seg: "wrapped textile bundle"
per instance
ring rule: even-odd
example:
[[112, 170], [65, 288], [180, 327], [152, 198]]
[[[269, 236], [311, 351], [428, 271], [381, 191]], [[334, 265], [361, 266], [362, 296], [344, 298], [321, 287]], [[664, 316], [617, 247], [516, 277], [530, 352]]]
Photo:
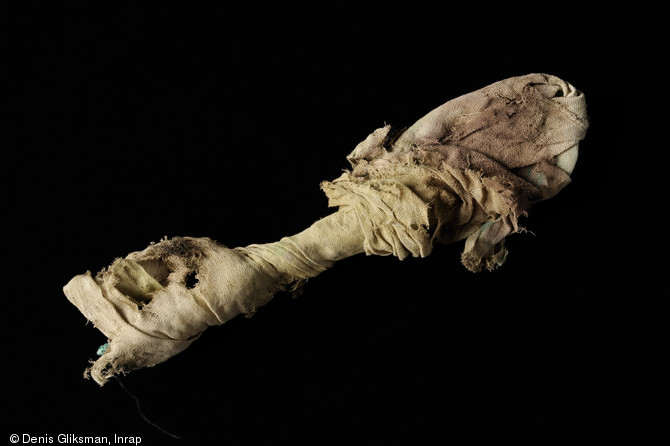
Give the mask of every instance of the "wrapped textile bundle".
[[178, 237], [166, 239], [116, 261], [93, 277], [90, 272], [75, 277], [63, 288], [68, 299], [110, 340], [98, 359], [85, 373], [101, 385], [118, 373], [158, 364], [184, 350], [209, 326], [222, 324], [239, 314], [251, 314], [279, 291], [296, 286], [330, 268], [335, 262], [360, 253], [395, 256], [399, 258], [429, 256], [435, 243], [451, 243], [466, 240], [461, 263], [472, 272], [499, 267], [506, 260], [505, 236], [522, 230], [518, 223], [534, 203], [552, 197], [568, 184], [577, 159], [579, 141], [584, 138], [588, 125], [584, 95], [568, 83], [552, 75], [532, 74], [503, 80], [450, 101], [432, 111], [408, 128], [397, 130], [388, 125], [373, 132], [347, 156], [352, 168], [333, 181], [321, 183], [331, 206], [339, 209], [300, 233], [277, 242], [230, 249], [207, 238]]

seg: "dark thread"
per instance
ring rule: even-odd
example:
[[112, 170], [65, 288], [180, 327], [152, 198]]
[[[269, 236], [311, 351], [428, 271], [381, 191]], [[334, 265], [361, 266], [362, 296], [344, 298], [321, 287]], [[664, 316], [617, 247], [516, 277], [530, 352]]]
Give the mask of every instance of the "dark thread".
[[142, 409], [138, 398], [126, 388], [126, 387], [118, 376], [117, 380], [121, 388], [134, 400], [138, 413], [144, 421], [162, 433], [176, 439], [180, 440], [182, 438], [166, 430], [157, 424], [151, 421], [145, 414]]

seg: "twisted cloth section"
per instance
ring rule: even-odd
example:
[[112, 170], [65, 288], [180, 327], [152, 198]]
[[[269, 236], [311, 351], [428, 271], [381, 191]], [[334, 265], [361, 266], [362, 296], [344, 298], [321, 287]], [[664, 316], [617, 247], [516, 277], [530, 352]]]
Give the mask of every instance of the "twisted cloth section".
[[449, 243], [467, 238], [461, 262], [474, 273], [485, 267], [490, 270], [502, 264], [506, 257], [505, 236], [521, 230], [519, 220], [535, 202], [552, 197], [568, 184], [577, 156], [578, 143], [585, 135], [588, 125], [584, 95], [569, 84], [552, 75], [531, 74], [501, 81], [448, 102], [429, 113], [394, 139], [389, 125], [375, 131], [347, 157], [353, 168], [334, 181], [321, 184], [330, 205], [355, 211], [365, 236], [364, 248], [367, 254], [394, 255], [402, 259], [409, 255], [424, 257], [430, 253], [434, 242]]
[[266, 262], [271, 265], [276, 273], [277, 279], [289, 284], [301, 283], [320, 274], [333, 266], [334, 262], [322, 259], [302, 247], [291, 237], [284, 237], [279, 242], [268, 244], [255, 244], [239, 249], [243, 249], [245, 253], [254, 257], [257, 262]]

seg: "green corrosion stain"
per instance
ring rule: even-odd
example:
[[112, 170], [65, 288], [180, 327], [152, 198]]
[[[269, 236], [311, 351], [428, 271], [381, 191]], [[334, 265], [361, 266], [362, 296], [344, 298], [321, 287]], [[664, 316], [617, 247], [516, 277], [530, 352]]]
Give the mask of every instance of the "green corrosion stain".
[[488, 229], [494, 222], [495, 221], [486, 221], [480, 228], [480, 232], [482, 233]]
[[539, 172], [535, 172], [534, 181], [535, 184], [541, 187], [545, 187], [548, 186], [548, 182], [544, 174], [543, 174]]
[[533, 166], [530, 166], [525, 169], [525, 175], [527, 180], [531, 182], [535, 185], [539, 187], [544, 187], [548, 186], [548, 182], [544, 174], [540, 172], [535, 171]]
[[102, 356], [109, 348], [109, 343], [106, 343], [102, 345], [97, 349], [97, 354], [98, 356]]

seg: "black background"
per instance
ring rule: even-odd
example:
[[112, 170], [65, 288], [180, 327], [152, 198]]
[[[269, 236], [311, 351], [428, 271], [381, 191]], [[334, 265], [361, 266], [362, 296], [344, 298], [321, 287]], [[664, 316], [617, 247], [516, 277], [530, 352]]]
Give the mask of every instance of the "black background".
[[439, 247], [426, 259], [357, 256], [342, 262], [309, 283], [297, 300], [282, 292], [251, 319], [239, 318], [209, 330], [185, 352], [156, 367], [132, 372], [122, 382], [138, 398], [147, 417], [187, 443], [214, 440], [222, 444], [420, 444], [428, 441], [449, 444], [538, 444], [594, 442], [627, 439], [645, 445], [665, 417], [659, 407], [668, 377], [660, 370], [668, 349], [659, 347], [667, 315], [659, 309], [668, 292], [662, 283], [667, 244], [667, 142], [660, 137], [667, 127], [668, 75], [663, 15], [612, 5], [588, 13], [575, 6], [536, 9], [475, 7], [470, 10], [412, 4], [368, 10], [335, 5], [298, 7], [148, 6], [51, 2], [19, 10], [3, 5], [3, 107], [3, 234], [3, 394], [5, 438], [13, 433], [55, 437], [59, 434], [141, 436], [145, 445], [177, 442], [143, 421], [132, 398], [114, 381], [101, 388], [81, 375], [104, 338], [63, 295], [62, 286], [76, 274], [98, 269], [165, 236], [208, 236], [230, 247], [273, 241], [298, 232], [330, 212], [318, 183], [339, 176], [353, 147], [385, 122], [404, 127], [450, 99], [510, 76], [542, 71], [564, 78], [586, 94], [591, 122], [571, 184], [554, 199], [537, 205], [523, 223], [533, 233], [510, 236], [508, 263], [493, 273], [470, 274], [458, 263], [463, 244]]

